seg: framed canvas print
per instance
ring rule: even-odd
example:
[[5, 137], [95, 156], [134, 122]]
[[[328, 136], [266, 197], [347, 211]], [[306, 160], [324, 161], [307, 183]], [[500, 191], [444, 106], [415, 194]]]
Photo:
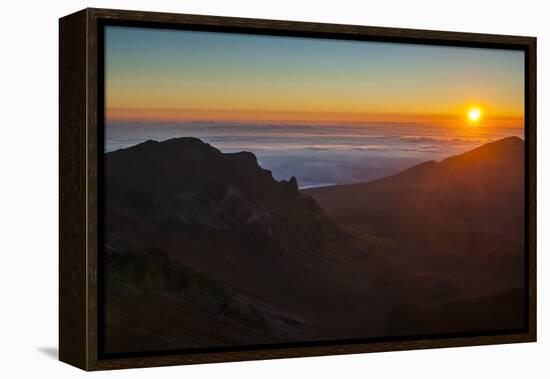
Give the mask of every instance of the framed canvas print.
[[536, 39], [524, 37], [95, 9], [87, 9], [60, 19], [60, 360], [90, 370], [536, 341], [535, 170]]

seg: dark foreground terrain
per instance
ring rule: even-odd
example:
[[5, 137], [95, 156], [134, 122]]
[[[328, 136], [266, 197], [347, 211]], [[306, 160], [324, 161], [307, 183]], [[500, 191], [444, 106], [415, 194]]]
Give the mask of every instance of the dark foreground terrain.
[[225, 154], [196, 138], [181, 138], [160, 142], [150, 141], [105, 155], [105, 352], [140, 351], [410, 335], [522, 328], [524, 319], [523, 262], [523, 141], [516, 138], [504, 139], [442, 162], [428, 162], [387, 178], [364, 184], [319, 188], [299, 192], [295, 178], [279, 182], [259, 166], [254, 155], [248, 152]]

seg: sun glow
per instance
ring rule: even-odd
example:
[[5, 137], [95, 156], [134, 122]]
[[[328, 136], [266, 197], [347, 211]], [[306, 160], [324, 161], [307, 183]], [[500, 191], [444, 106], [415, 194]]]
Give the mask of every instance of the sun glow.
[[482, 115], [482, 113], [481, 109], [477, 107], [473, 107], [468, 110], [468, 119], [473, 123], [479, 121]]

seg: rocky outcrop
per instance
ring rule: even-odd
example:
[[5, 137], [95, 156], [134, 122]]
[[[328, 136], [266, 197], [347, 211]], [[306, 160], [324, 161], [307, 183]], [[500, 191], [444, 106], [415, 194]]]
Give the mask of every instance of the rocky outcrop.
[[[278, 181], [273, 178], [271, 172], [260, 167], [253, 153], [244, 152], [225, 154], [196, 138], [179, 138], [161, 142], [149, 141], [125, 150], [120, 150], [106, 155], [106, 196], [108, 209], [107, 228], [114, 234], [107, 234], [116, 238], [117, 229], [114, 221], [120, 218], [150, 220], [152, 229], [161, 228], [163, 223], [171, 223], [170, 228], [180, 228], [182, 233], [199, 229], [204, 234], [212, 236], [216, 232], [223, 232], [252, 235], [258, 240], [263, 239], [288, 250], [301, 245], [315, 245], [322, 236], [341, 233], [336, 225], [330, 222], [319, 205], [310, 197], [299, 192], [296, 178], [292, 177], [289, 181]], [[143, 240], [144, 236], [137, 236], [131, 240]]]

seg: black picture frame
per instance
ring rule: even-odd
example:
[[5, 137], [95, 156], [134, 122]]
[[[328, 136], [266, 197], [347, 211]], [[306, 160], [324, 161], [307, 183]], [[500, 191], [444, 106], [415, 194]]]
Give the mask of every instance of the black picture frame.
[[[60, 192], [59, 339], [59, 356], [62, 361], [86, 370], [95, 370], [310, 356], [509, 343], [536, 341], [536, 37], [527, 37], [325, 24], [162, 13], [89, 8], [59, 19], [60, 61], [59, 65], [60, 91]], [[404, 337], [294, 343], [272, 345], [116, 354], [105, 354], [102, 350], [103, 323], [102, 222], [103, 197], [104, 69], [103, 59], [104, 29], [106, 25], [132, 26], [287, 36], [425, 44], [444, 46], [460, 46], [520, 50], [525, 52], [525, 176], [526, 300], [526, 326], [520, 330], [429, 336], [423, 335]]]

